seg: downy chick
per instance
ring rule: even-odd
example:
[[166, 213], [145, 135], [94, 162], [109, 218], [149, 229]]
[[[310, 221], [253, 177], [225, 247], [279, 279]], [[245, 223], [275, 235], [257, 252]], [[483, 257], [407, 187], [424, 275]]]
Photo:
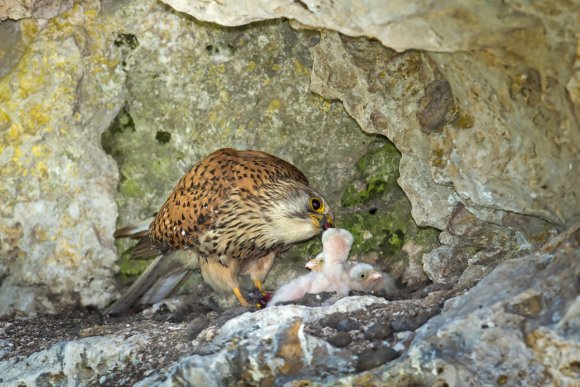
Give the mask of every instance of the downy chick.
[[[322, 236], [323, 250], [318, 256], [306, 264], [307, 269], [312, 264], [312, 272], [299, 277], [286, 284], [276, 291], [276, 292], [267, 306], [272, 306], [278, 303], [290, 301], [302, 298], [306, 293], [315, 294], [325, 292], [334, 292], [343, 297], [348, 295], [349, 288], [344, 278], [344, 264], [347, 259], [354, 239], [348, 230], [332, 228], [325, 231]], [[318, 269], [313, 266], [319, 265]]]
[[[343, 265], [340, 278], [334, 277], [336, 282], [342, 282], [350, 290], [365, 292], [379, 293], [385, 291], [388, 295], [397, 289], [396, 285], [392, 277], [375, 269], [370, 264], [352, 262], [352, 263]], [[305, 267], [313, 271], [324, 273], [335, 270], [335, 268], [328, 269], [323, 253], [321, 253], [307, 263]]]

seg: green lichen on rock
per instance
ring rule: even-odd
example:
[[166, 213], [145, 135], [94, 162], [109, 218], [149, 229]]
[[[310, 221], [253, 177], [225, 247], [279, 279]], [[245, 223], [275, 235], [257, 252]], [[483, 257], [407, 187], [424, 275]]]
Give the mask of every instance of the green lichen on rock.
[[151, 262], [151, 260], [147, 260], [141, 259], [137, 260], [135, 259], [131, 259], [132, 248], [126, 248], [127, 243], [123, 243], [117, 242], [117, 248], [120, 253], [121, 251], [117, 264], [119, 267], [120, 278], [123, 282], [131, 278], [139, 275], [144, 272]]
[[410, 214], [410, 204], [404, 196], [399, 196], [397, 199], [380, 208], [375, 208], [370, 211], [362, 210], [347, 214], [341, 217], [337, 223], [339, 227], [347, 229], [352, 233], [355, 239], [353, 250], [353, 254], [364, 254], [370, 251], [381, 251], [392, 254], [400, 251], [405, 242], [408, 234], [416, 228]]
[[398, 167], [400, 159], [400, 154], [392, 143], [388, 142], [379, 142], [374, 144], [375, 148], [371, 150], [356, 162], [356, 171], [361, 177], [361, 181], [356, 181], [348, 184], [343, 193], [341, 203], [344, 206], [349, 207], [365, 203], [373, 199], [379, 198], [393, 189], [397, 186], [396, 180], [398, 176]]
[[369, 151], [356, 162], [356, 179], [347, 184], [343, 192], [341, 202], [343, 207], [337, 216], [337, 226], [349, 230], [354, 236], [352, 254], [356, 256], [364, 256], [372, 252], [378, 253], [383, 263], [392, 268], [392, 263], [397, 263], [401, 269], [407, 264], [407, 255], [402, 249], [407, 242], [412, 241], [417, 245], [427, 250], [438, 245], [437, 238], [438, 230], [429, 228], [419, 228], [415, 223], [411, 215], [411, 204], [397, 183], [400, 154], [391, 142], [384, 140], [378, 140], [370, 146]]

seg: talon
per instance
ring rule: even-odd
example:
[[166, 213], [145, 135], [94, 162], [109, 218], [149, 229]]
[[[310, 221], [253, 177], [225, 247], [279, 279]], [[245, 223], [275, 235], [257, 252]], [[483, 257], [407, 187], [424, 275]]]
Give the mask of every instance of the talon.
[[272, 297], [270, 293], [265, 291], [262, 294], [262, 299], [260, 300], [260, 304], [264, 306], [264, 307], [268, 304]]

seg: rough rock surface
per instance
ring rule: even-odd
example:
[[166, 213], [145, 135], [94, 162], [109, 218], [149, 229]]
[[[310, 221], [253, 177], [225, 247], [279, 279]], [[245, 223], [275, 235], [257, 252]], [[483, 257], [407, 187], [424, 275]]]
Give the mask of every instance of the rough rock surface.
[[99, 145], [100, 133], [106, 129], [122, 104], [124, 75], [119, 66], [119, 51], [108, 41], [108, 34], [97, 25], [98, 4], [88, 2], [43, 25], [33, 20], [21, 24], [23, 38], [31, 40], [23, 51], [21, 60], [0, 80], [0, 170], [0, 195], [3, 199], [0, 205], [0, 252], [1, 256], [0, 315], [31, 315], [38, 312], [55, 313], [59, 308], [69, 305], [92, 305], [103, 306], [109, 301], [115, 285], [112, 277], [116, 256], [111, 233], [117, 214], [114, 195], [118, 174], [113, 160], [105, 154]]
[[[201, 23], [158, 2], [130, 2], [111, 14], [111, 24], [119, 25], [115, 43], [126, 54], [122, 68], [127, 74], [127, 104], [103, 136], [103, 146], [118, 162], [121, 177], [117, 199], [119, 210], [118, 226], [126, 225], [149, 217], [160, 208], [174, 185], [192, 164], [218, 147], [226, 146], [264, 150], [294, 163], [308, 176], [311, 185], [324, 194], [335, 210], [339, 210], [339, 201], [343, 188], [355, 177], [355, 170], [350, 167], [377, 143], [384, 144], [386, 140], [366, 134], [347, 113], [340, 102], [325, 99], [309, 91], [312, 62], [310, 51], [319, 41], [319, 32], [293, 30], [285, 20], [232, 29], [222, 28]], [[267, 287], [272, 288], [294, 276], [309, 256], [300, 251], [291, 251], [278, 261], [268, 279]], [[131, 275], [143, 270], [143, 263], [122, 259], [120, 263], [122, 273]], [[129, 246], [120, 242], [118, 250], [123, 251]]]
[[125, 26], [116, 44], [128, 51], [124, 69], [127, 73], [128, 104], [118, 125], [113, 125], [104, 138], [104, 146], [119, 162], [121, 176], [119, 206], [123, 211], [118, 223], [124, 224], [151, 216], [163, 204], [174, 185], [194, 163], [218, 147], [255, 148], [266, 150], [297, 165], [308, 176], [311, 185], [325, 194], [330, 203], [336, 203], [342, 188], [355, 174], [351, 167], [366, 151], [371, 137], [362, 132], [339, 103], [326, 100], [309, 91], [310, 73], [312, 62], [310, 51], [319, 41], [319, 33], [310, 31], [295, 31], [285, 22], [280, 21], [233, 29], [207, 26], [156, 2], [149, 1], [130, 4], [114, 14]]
[[7, 19], [17, 20], [23, 18], [50, 19], [70, 9], [73, 4], [73, 0], [29, 0], [25, 1], [19, 0], [3, 0], [0, 4], [0, 21]]
[[[138, 385], [201, 384], [220, 386], [234, 383], [257, 384], [309, 383], [359, 385], [499, 385], [551, 385], [574, 386], [580, 376], [577, 365], [580, 360], [580, 297], [580, 222], [536, 252], [504, 262], [477, 285], [464, 294], [453, 290], [437, 290], [392, 302], [372, 296], [346, 298], [329, 307], [309, 307], [298, 305], [283, 305], [247, 313], [244, 308], [209, 311], [198, 305], [192, 312], [197, 318], [189, 322], [170, 322], [160, 309], [128, 318], [102, 320], [97, 316], [55, 319], [50, 317], [0, 323], [0, 382], [19, 385], [87, 383], [134, 383]], [[196, 328], [202, 313], [207, 317], [200, 331]]]
[[464, 295], [447, 301], [442, 314], [434, 318], [417, 331], [408, 351], [397, 364], [375, 372], [352, 377], [347, 380], [355, 384], [362, 380], [387, 381], [391, 383], [402, 383], [411, 380], [419, 380], [430, 385], [529, 385], [536, 386], [551, 385], [574, 386], [580, 377], [578, 366], [580, 358], [580, 336], [578, 331], [580, 296], [580, 223], [576, 223], [573, 227], [550, 242], [536, 253], [504, 262], [477, 285]]
[[430, 51], [463, 51], [504, 44], [506, 34], [517, 30], [542, 28], [537, 23], [539, 15], [547, 16], [547, 23], [551, 28], [559, 23], [564, 28], [578, 31], [578, 26], [573, 25], [577, 20], [576, 1], [550, 5], [530, 4], [516, 0], [508, 1], [504, 3], [480, 3], [476, 4], [463, 0], [454, 0], [443, 3], [435, 2], [424, 2], [416, 3], [403, 0], [385, 2], [380, 0], [367, 0], [355, 3], [348, 0], [336, 0], [329, 2], [314, 0], [279, 0], [267, 1], [253, 0], [241, 2], [234, 0], [162, 0], [174, 8], [192, 15], [200, 19], [228, 26], [238, 26], [265, 19], [286, 18], [295, 19], [308, 26], [335, 30], [349, 36], [366, 36], [381, 41], [384, 45], [400, 51], [411, 49], [420, 49]]
[[[578, 5], [575, 1], [542, 6], [518, 1], [478, 4], [461, 0], [417, 5], [405, 1], [395, 2], [369, 1], [356, 4], [346, 0], [329, 3], [314, 1], [281, 1], [260, 2], [165, 0], [168, 4], [197, 18], [226, 25], [239, 25], [258, 20], [288, 17], [310, 26], [328, 28], [350, 35], [373, 37], [394, 50], [422, 49], [439, 52], [431, 54], [405, 53], [402, 58], [393, 53], [389, 55], [393, 60], [374, 62], [373, 49], [365, 48], [365, 55], [349, 48], [350, 39], [341, 39], [334, 33], [324, 33], [317, 51], [326, 53], [314, 68], [312, 89], [328, 97], [340, 98], [349, 112], [365, 131], [384, 133], [403, 153], [400, 183], [413, 204], [413, 214], [419, 225], [430, 225], [443, 229], [445, 217], [450, 215], [455, 202], [461, 201], [481, 218], [497, 221], [498, 215], [488, 208], [540, 216], [550, 221], [561, 224], [573, 218], [580, 211], [580, 183], [577, 178], [580, 161], [580, 130], [574, 106], [568, 103], [567, 88], [575, 90], [572, 66], [580, 29]], [[431, 136], [421, 132], [425, 107], [429, 115], [428, 131], [436, 130]], [[415, 77], [421, 77], [421, 82], [410, 82]], [[373, 45], [366, 41], [357, 47]]]
[[[354, 2], [281, 1], [166, 1], [198, 19], [153, 0], [63, 2], [57, 1], [18, 2], [9, 15], [0, 5], [0, 18], [30, 18], [0, 23], [0, 317], [58, 313], [64, 308], [78, 308], [69, 314], [13, 320], [0, 323], [0, 384], [84, 384], [202, 382], [207, 384], [256, 383], [388, 384], [573, 385], [579, 378], [579, 225], [533, 253], [580, 214], [580, 166], [579, 18], [577, 1], [547, 3], [512, 0], [479, 4], [462, 0], [416, 6], [416, 2]], [[119, 209], [119, 226], [146, 218], [157, 210], [180, 175], [197, 159], [219, 146], [252, 147], [272, 152], [297, 164], [333, 204], [339, 225], [354, 233], [353, 258], [374, 264], [391, 273], [403, 287], [386, 300], [381, 297], [351, 297], [329, 307], [319, 307], [330, 295], [307, 297], [300, 304], [247, 313], [200, 285], [199, 273], [194, 274], [186, 303], [168, 315], [171, 301], [128, 318], [102, 319], [95, 310], [114, 297], [115, 248], [111, 237]], [[318, 239], [292, 249], [275, 267], [266, 284], [271, 287], [295, 276], [305, 260], [321, 249]], [[292, 17], [228, 29], [199, 20], [212, 20], [229, 25], [282, 17]], [[144, 263], [120, 261], [122, 277], [139, 272]], [[216, 381], [213, 374], [232, 375]]]

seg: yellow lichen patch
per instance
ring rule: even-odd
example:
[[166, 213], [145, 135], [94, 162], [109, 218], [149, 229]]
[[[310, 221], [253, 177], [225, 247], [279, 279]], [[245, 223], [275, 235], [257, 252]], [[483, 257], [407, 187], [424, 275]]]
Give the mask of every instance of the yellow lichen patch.
[[20, 166], [21, 164], [22, 151], [21, 150], [19, 147], [15, 147], [13, 149], [13, 153], [12, 158], [11, 160], [13, 164], [18, 165]]
[[8, 114], [1, 110], [0, 111], [0, 129], [10, 123], [10, 118]]
[[47, 166], [44, 162], [40, 161], [38, 163], [37, 161], [35, 168], [32, 170], [33, 174], [40, 178], [46, 178], [48, 177], [48, 173], [49, 171]]
[[35, 19], [22, 19], [20, 22], [20, 29], [22, 41], [26, 44], [30, 44], [34, 39], [38, 33], [39, 30], [38, 25], [39, 20]]
[[281, 70], [281, 65], [279, 64], [273, 64], [271, 68], [272, 68], [272, 70], [277, 72]]
[[279, 110], [281, 106], [281, 101], [278, 99], [273, 99], [270, 103], [267, 111], [270, 115], [271, 114]]
[[[27, 98], [39, 89], [39, 87], [45, 84], [45, 80], [42, 75], [36, 74], [32, 71], [23, 70], [19, 73], [18, 82], [18, 96], [23, 99]], [[34, 66], [34, 62], [30, 65]]]
[[236, 130], [236, 134], [239, 135], [241, 135], [245, 133], [246, 129], [244, 125], [240, 125]]
[[13, 145], [19, 144], [23, 130], [22, 126], [14, 121], [10, 127], [7, 132], [5, 136], [4, 141], [9, 144], [15, 144]]
[[50, 120], [50, 118], [47, 113], [51, 111], [45, 106], [40, 104], [36, 104], [31, 106], [27, 108], [27, 114], [24, 118], [23, 122], [25, 129], [26, 133], [34, 133], [38, 128], [46, 125]]
[[221, 77], [221, 76], [225, 71], [225, 65], [222, 63], [218, 65], [212, 65], [208, 66], [207, 72], [207, 76], [211, 78], [217, 77]]
[[219, 116], [217, 111], [214, 110], [210, 112], [208, 118], [209, 123], [213, 125], [214, 124], [217, 122]]
[[248, 72], [252, 72], [256, 67], [257, 66], [255, 62], [254, 61], [250, 61], [247, 65], [246, 67], [246, 71]]
[[309, 95], [308, 99], [311, 104], [321, 111], [325, 113], [329, 112], [332, 106], [331, 101], [320, 96], [320, 95], [313, 93]]
[[61, 238], [58, 244], [54, 255], [59, 258], [59, 262], [68, 262], [68, 265], [72, 266], [80, 260], [79, 251], [79, 246], [74, 246], [67, 242], [62, 239]]
[[303, 76], [307, 77], [310, 76], [310, 71], [300, 60], [296, 59], [295, 58], [293, 62], [294, 66], [294, 70], [295, 74], [299, 76]]
[[31, 150], [32, 154], [35, 158], [41, 158], [46, 157], [49, 153], [50, 155], [50, 149], [45, 145], [41, 144], [37, 144], [32, 146]]
[[220, 96], [220, 100], [224, 101], [225, 102], [229, 102], [230, 98], [229, 93], [225, 90], [220, 90], [219, 94]]

